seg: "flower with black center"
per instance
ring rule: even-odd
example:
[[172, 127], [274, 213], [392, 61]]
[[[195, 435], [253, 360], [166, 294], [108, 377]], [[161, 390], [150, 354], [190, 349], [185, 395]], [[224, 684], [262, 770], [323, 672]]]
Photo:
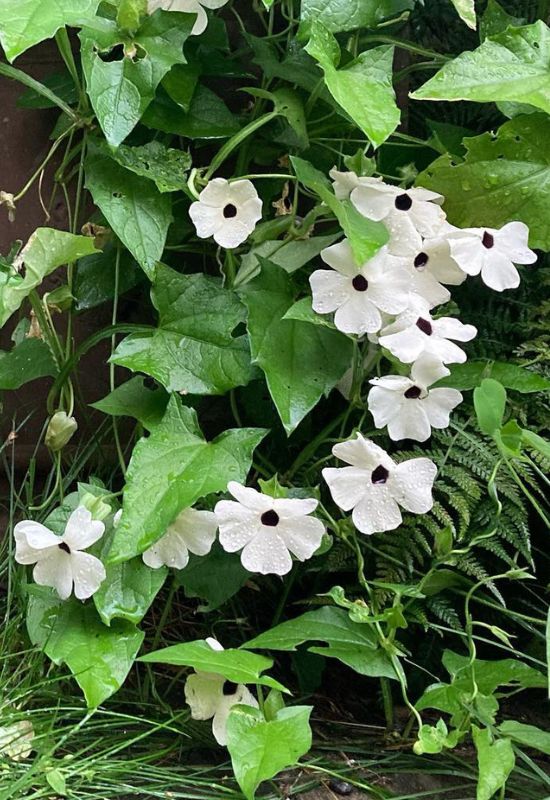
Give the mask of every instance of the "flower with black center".
[[459, 285], [465, 281], [466, 276], [451, 257], [448, 242], [444, 237], [434, 239], [426, 239], [419, 243], [415, 239], [411, 243], [411, 247], [406, 256], [405, 262], [406, 268], [411, 277], [411, 290], [415, 297], [426, 302], [430, 309], [449, 301], [451, 294], [445, 285]]
[[410, 376], [389, 375], [370, 380], [371, 387], [368, 398], [368, 406], [377, 428], [387, 427], [390, 438], [395, 441], [408, 438], [418, 441], [425, 441], [430, 437], [432, 428], [441, 429], [448, 427], [451, 412], [463, 399], [460, 392], [452, 388], [428, 388], [451, 372], [434, 355], [424, 354], [412, 365]]
[[333, 270], [315, 270], [309, 278], [312, 291], [312, 307], [319, 315], [335, 312], [334, 321], [335, 326], [344, 333], [362, 335], [380, 330], [382, 323], [381, 312], [395, 314], [407, 309], [411, 287], [411, 278], [403, 266], [402, 260], [389, 255], [386, 248], [381, 248], [374, 257], [361, 266], [356, 264], [348, 239], [344, 240], [323, 250], [320, 256]]
[[[245, 685], [231, 683], [219, 674], [202, 672], [195, 672], [187, 678], [184, 689], [186, 701], [190, 708], [193, 719], [202, 721], [212, 719], [212, 731], [215, 739], [221, 745], [225, 745], [227, 741], [226, 726], [228, 717], [233, 706], [242, 704], [258, 708], [258, 702]], [[224, 647], [215, 639], [207, 637], [206, 641], [213, 650], [222, 651]]]
[[200, 238], [212, 237], [222, 248], [231, 249], [243, 243], [254, 230], [262, 215], [262, 203], [252, 182], [246, 179], [230, 182], [223, 178], [215, 178], [209, 182], [199, 195], [199, 200], [191, 204], [189, 214]]
[[220, 500], [214, 510], [218, 523], [220, 544], [228, 553], [242, 550], [241, 561], [244, 568], [254, 573], [283, 575], [288, 573], [292, 566], [291, 554], [301, 561], [311, 558], [320, 545], [325, 531], [325, 526], [319, 519], [310, 516], [319, 503], [316, 499], [298, 499], [274, 498], [231, 480], [227, 488], [236, 501]]
[[101, 561], [92, 555], [83, 551], [100, 539], [105, 531], [104, 523], [93, 519], [90, 510], [80, 505], [69, 517], [63, 535], [59, 536], [40, 523], [29, 520], [20, 521], [15, 527], [14, 532], [16, 544], [15, 558], [18, 563], [26, 565], [34, 564], [33, 577], [37, 584], [54, 588], [61, 599], [66, 600], [73, 591], [77, 598], [83, 600], [89, 598], [96, 592], [106, 576], [105, 569]]
[[485, 228], [475, 228], [456, 230], [447, 236], [451, 256], [458, 266], [468, 275], [481, 275], [482, 281], [489, 287], [499, 292], [518, 287], [520, 283], [520, 275], [514, 264], [529, 265], [537, 261], [537, 256], [528, 246], [529, 229], [524, 223], [515, 221], [504, 225], [501, 229]]
[[458, 319], [450, 317], [432, 318], [427, 304], [416, 302], [391, 323], [382, 329], [378, 340], [380, 345], [388, 350], [403, 363], [413, 363], [424, 354], [430, 354], [444, 363], [465, 363], [467, 354], [452, 340], [467, 342], [476, 336], [477, 330], [474, 326], [462, 323]]
[[342, 468], [324, 468], [322, 473], [335, 503], [344, 511], [352, 511], [352, 520], [357, 530], [368, 535], [396, 529], [402, 522], [400, 507], [412, 513], [427, 513], [433, 506], [432, 489], [437, 471], [435, 464], [428, 458], [415, 458], [396, 464], [383, 449], [358, 433], [356, 438], [333, 446], [333, 455], [350, 465]]
[[177, 12], [184, 12], [190, 14], [196, 14], [196, 19], [191, 34], [198, 35], [204, 32], [208, 24], [208, 17], [205, 9], [214, 10], [223, 7], [229, 0], [148, 0], [147, 10], [150, 15], [158, 9]]
[[213, 512], [189, 508], [182, 511], [168, 528], [166, 532], [162, 537], [143, 553], [142, 557], [145, 564], [154, 569], [165, 566], [181, 570], [189, 563], [189, 552], [201, 556], [209, 553], [215, 540], [217, 528], [217, 520]]

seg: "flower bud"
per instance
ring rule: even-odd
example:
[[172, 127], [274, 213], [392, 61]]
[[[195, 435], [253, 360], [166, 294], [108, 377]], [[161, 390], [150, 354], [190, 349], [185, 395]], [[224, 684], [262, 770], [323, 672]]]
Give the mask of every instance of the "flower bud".
[[51, 417], [45, 437], [45, 442], [48, 448], [54, 452], [62, 450], [76, 432], [78, 425], [74, 417], [69, 417], [65, 411], [58, 411]]
[[89, 510], [94, 520], [103, 521], [112, 513], [112, 507], [105, 501], [103, 497], [94, 495], [89, 492], [85, 492], [81, 498], [80, 504]]

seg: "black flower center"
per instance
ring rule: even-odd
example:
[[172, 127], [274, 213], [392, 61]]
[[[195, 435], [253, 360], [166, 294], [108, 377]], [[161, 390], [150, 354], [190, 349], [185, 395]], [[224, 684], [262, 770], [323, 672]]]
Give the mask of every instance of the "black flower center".
[[262, 514], [261, 519], [262, 524], [266, 526], [273, 527], [277, 526], [279, 522], [279, 516], [276, 511], [271, 509], [267, 511]]
[[371, 483], [379, 485], [385, 484], [389, 476], [389, 472], [384, 466], [380, 465], [374, 469], [371, 475]]
[[61, 550], [69, 554], [71, 553], [70, 547], [64, 542], [61, 542], [58, 546]]
[[424, 268], [427, 264], [429, 259], [428, 255], [424, 252], [420, 252], [414, 259], [414, 266], [416, 269], [420, 269]]
[[488, 232], [486, 231], [485, 231], [482, 238], [482, 243], [485, 248], [490, 249], [494, 246], [494, 236]]
[[358, 275], [353, 278], [352, 283], [353, 287], [356, 291], [363, 292], [368, 289], [368, 280], [362, 275]]
[[396, 209], [403, 211], [407, 211], [411, 208], [412, 204], [412, 200], [407, 193], [399, 194], [395, 199], [395, 205]]
[[237, 213], [237, 209], [235, 205], [231, 203], [229, 203], [224, 207], [223, 212], [223, 216], [227, 219], [233, 218], [236, 217]]
[[415, 385], [405, 391], [404, 397], [408, 399], [418, 399], [422, 392], [421, 388]]
[[223, 695], [227, 696], [235, 694], [237, 690], [238, 686], [237, 684], [226, 680], [223, 685], [222, 689]]
[[416, 326], [425, 334], [428, 336], [432, 335], [433, 329], [431, 323], [423, 318], [419, 317], [416, 322]]

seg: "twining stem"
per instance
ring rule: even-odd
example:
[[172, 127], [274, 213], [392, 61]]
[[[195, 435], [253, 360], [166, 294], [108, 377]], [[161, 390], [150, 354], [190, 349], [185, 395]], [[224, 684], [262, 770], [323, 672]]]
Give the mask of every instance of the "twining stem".
[[209, 181], [214, 173], [243, 141], [260, 128], [274, 119], [279, 115], [279, 111], [271, 111], [259, 117], [251, 122], [239, 131], [224, 144], [213, 159], [205, 175], [205, 180]]

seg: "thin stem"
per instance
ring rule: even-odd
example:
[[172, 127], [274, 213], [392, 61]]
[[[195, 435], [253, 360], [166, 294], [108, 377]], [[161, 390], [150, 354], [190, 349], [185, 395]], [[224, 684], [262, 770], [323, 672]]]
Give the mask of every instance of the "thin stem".
[[229, 139], [220, 149], [212, 161], [205, 175], [205, 180], [209, 181], [214, 173], [243, 141], [260, 128], [274, 119], [280, 114], [276, 111], [271, 111], [254, 120]]

